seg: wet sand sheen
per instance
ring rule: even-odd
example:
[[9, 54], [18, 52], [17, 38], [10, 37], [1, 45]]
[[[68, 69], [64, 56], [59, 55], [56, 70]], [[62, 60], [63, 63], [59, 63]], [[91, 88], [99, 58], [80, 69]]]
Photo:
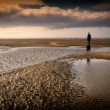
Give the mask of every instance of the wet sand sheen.
[[85, 59], [83, 60], [78, 60], [73, 63], [74, 68], [78, 75], [76, 81], [81, 84], [86, 88], [87, 92], [87, 94], [92, 95], [94, 97], [99, 97], [106, 100], [107, 99], [109, 99], [110, 101], [110, 60], [96, 59], [90, 59], [92, 60], [88, 59], [87, 60]]
[[[80, 47], [70, 47], [72, 48], [68, 47], [21, 47], [13, 48], [9, 50], [8, 47], [2, 47], [1, 50], [3, 52], [0, 52], [0, 73], [7, 72], [14, 69], [25, 67], [31, 65], [40, 63], [44, 61], [47, 61], [56, 59], [64, 56], [67, 55], [71, 54], [75, 52], [76, 53], [82, 53], [86, 50]], [[7, 51], [3, 51], [3, 49], [6, 50], [7, 48]]]
[[[7, 46], [3, 46], [1, 47], [0, 48], [0, 73], [7, 72], [14, 69], [25, 67], [30, 65], [37, 64], [44, 61], [54, 60], [58, 58], [72, 54], [79, 54], [86, 53], [86, 48], [83, 46], [78, 46], [62, 47], [22, 47], [12, 48]], [[106, 52], [104, 51], [110, 52], [110, 47], [105, 47], [101, 48], [92, 48], [91, 52], [92, 51], [96, 51], [95, 52], [99, 51], [103, 51]]]
[[[73, 66], [76, 70], [73, 70], [74, 75], [72, 78], [71, 73], [71, 65], [67, 63], [69, 62], [64, 62], [60, 59], [55, 61], [50, 61], [39, 64], [38, 65], [28, 66], [24, 68], [14, 70], [5, 74], [1, 75], [1, 88], [2, 99], [4, 102], [2, 100], [2, 105], [6, 105], [5, 102], [7, 102], [7, 98], [6, 101], [3, 96], [7, 94], [12, 104], [15, 99], [21, 99], [14, 101], [14, 103], [18, 105], [16, 107], [20, 105], [21, 107], [26, 106], [30, 106], [27, 101], [29, 100], [33, 105], [31, 105], [32, 108], [34, 104], [38, 104], [36, 106], [46, 107], [48, 106], [49, 107], [48, 103], [53, 105], [54, 103], [54, 108], [57, 107], [61, 108], [62, 107], [70, 107], [70, 109], [66, 109], [69, 110], [73, 110], [72, 108], [75, 108], [75, 110], [80, 110], [81, 107], [82, 109], [83, 110], [104, 110], [105, 107], [110, 105], [110, 103], [108, 102], [102, 101], [100, 97], [98, 99], [97, 95], [102, 96], [104, 95], [102, 94], [96, 93], [96, 95], [93, 95], [96, 97], [88, 97], [88, 96], [85, 92], [83, 86], [88, 87], [83, 84], [90, 82], [90, 84], [94, 83], [95, 86], [96, 82], [97, 78], [96, 76], [100, 76], [99, 74], [95, 75], [91, 73], [86, 73], [78, 74], [84, 76], [80, 78], [81, 83], [75, 81], [76, 75], [81, 72], [79, 72], [79, 66], [82, 73], [83, 71], [81, 70], [87, 70], [87, 68], [90, 69], [88, 66], [94, 64], [95, 62], [97, 67], [97, 62], [100, 64], [99, 60], [90, 60], [78, 60], [73, 59]], [[104, 61], [106, 61], [110, 62], [109, 60], [100, 60], [103, 64], [98, 67], [105, 65]], [[89, 79], [86, 78], [87, 74], [91, 78]], [[95, 77], [96, 79], [91, 81], [89, 80]], [[100, 91], [104, 93], [105, 92], [101, 90], [105, 88], [101, 88]], [[109, 86], [105, 80], [105, 86], [106, 84]], [[39, 101], [37, 103], [33, 103], [37, 101], [35, 100]], [[102, 77], [103, 77], [103, 73], [100, 78], [98, 80]], [[89, 86], [91, 87], [93, 85], [88, 85], [89, 88]], [[94, 69], [92, 67], [91, 71]], [[40, 104], [42, 103], [40, 102], [46, 102], [44, 103]], [[18, 93], [19, 90], [20, 96]], [[13, 95], [13, 100], [12, 99], [11, 95], [12, 97]], [[92, 88], [90, 88], [91, 92]], [[110, 88], [105, 89], [105, 90], [109, 89]], [[28, 96], [28, 100], [26, 98]], [[88, 72], [90, 72], [89, 69]], [[85, 82], [82, 81], [85, 80]], [[95, 93], [96, 92], [92, 91], [93, 92]], [[110, 68], [110, 67], [106, 67], [109, 68]], [[77, 74], [74, 73], [76, 72]], [[94, 77], [91, 76], [93, 75]], [[9, 93], [10, 90], [10, 95]], [[26, 101], [26, 105], [25, 104]]]

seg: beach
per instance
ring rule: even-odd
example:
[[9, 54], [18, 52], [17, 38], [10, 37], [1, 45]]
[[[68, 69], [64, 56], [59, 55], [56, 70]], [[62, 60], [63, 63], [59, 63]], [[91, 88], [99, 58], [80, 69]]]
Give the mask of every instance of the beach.
[[55, 0], [0, 0], [0, 110], [110, 110], [110, 0]]
[[[19, 109], [23, 108], [28, 109], [36, 108], [40, 110], [45, 109], [49, 110], [52, 109], [60, 109], [73, 110], [73, 108], [76, 110], [91, 110], [92, 108], [95, 110], [105, 110], [105, 108], [109, 107], [110, 100], [108, 91], [105, 88], [106, 92], [101, 92], [104, 94], [99, 94], [97, 91], [95, 95], [90, 93], [91, 89], [93, 94], [95, 90], [100, 90], [99, 92], [103, 91], [104, 87], [108, 88], [109, 86], [109, 66], [106, 66], [105, 71], [101, 72], [98, 73], [100, 74], [94, 75], [97, 74], [93, 72], [93, 68], [94, 68], [101, 63], [100, 61], [102, 58], [102, 65], [98, 67], [100, 68], [106, 65], [109, 65], [110, 61], [110, 47], [102, 47], [97, 46], [92, 48], [90, 52], [86, 51], [86, 47], [84, 46], [79, 46], [55, 47], [51, 46], [45, 47], [46, 46], [38, 47], [17, 47], [5, 46], [1, 46], [0, 49], [0, 95], [0, 108], [2, 109], [19, 108]], [[102, 77], [99, 80], [101, 79], [102, 83], [104, 83], [104, 85], [99, 87], [99, 89], [96, 88], [100, 85], [97, 85], [101, 82], [97, 80], [96, 85], [98, 86], [91, 85], [94, 81], [95, 77], [99, 77], [101, 73]], [[94, 67], [94, 63], [92, 64], [94, 61], [99, 63]], [[106, 70], [106, 75], [105, 80], [102, 80], [105, 75], [103, 76], [105, 72]], [[87, 73], [86, 69], [90, 69], [89, 70], [90, 73]], [[108, 97], [102, 97], [106, 94], [108, 94]], [[88, 82], [88, 80], [91, 81], [90, 86]], [[88, 74], [90, 74], [90, 78], [89, 80]], [[96, 68], [96, 72], [98, 71]]]

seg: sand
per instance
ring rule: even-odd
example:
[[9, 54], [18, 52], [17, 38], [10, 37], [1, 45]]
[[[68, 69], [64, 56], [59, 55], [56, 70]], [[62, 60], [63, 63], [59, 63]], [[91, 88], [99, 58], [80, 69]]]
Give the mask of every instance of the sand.
[[18, 47], [14, 48], [5, 46], [1, 46], [3, 47], [0, 47], [0, 72], [1, 74], [5, 72], [11, 71], [11, 70], [19, 68], [24, 67], [31, 65], [40, 63], [44, 61], [54, 60], [66, 56], [69, 58], [71, 57], [76, 58], [83, 58], [87, 57], [94, 58], [99, 58], [110, 59], [110, 48], [108, 47], [92, 48], [91, 52], [86, 52], [86, 48], [83, 46], [78, 46], [62, 47]]
[[[26, 48], [22, 47], [23, 48], [11, 48], [13, 49], [8, 48], [4, 49], [0, 54], [1, 60], [0, 58], [1, 64], [2, 65], [6, 65], [3, 67], [7, 67], [13, 69], [0, 75], [0, 109], [28, 109], [49, 110], [61, 109], [70, 110], [74, 110], [72, 109], [79, 110], [105, 110], [110, 107], [110, 102], [101, 100], [102, 99], [93, 98], [87, 95], [83, 86], [75, 82], [76, 74], [76, 73], [71, 74], [71, 71], [70, 64], [64, 60], [67, 59], [74, 58], [74, 60], [88, 58], [94, 58], [109, 59], [110, 61], [110, 52], [100, 52], [98, 51], [86, 52], [84, 47], [76, 48], [78, 47], [69, 47], [63, 48], [59, 47], [54, 49], [49, 47], [47, 48], [42, 47], [38, 48], [34, 47], [35, 48], [31, 47]], [[15, 68], [11, 68], [12, 65]], [[11, 65], [11, 66], [6, 66], [8, 65], [6, 64]], [[4, 61], [5, 63], [2, 62]]]
[[38, 110], [46, 109], [44, 110], [57, 109], [64, 108], [68, 106], [69, 108], [73, 107], [77, 103], [79, 98], [82, 97], [83, 97], [84, 92], [83, 87], [74, 82], [74, 78], [75, 77], [71, 76], [70, 71], [69, 64], [66, 62], [49, 61], [36, 65], [30, 66], [20, 69], [14, 70], [11, 72], [4, 74], [0, 76], [0, 108], [3, 109], [8, 109], [12, 108], [17, 109], [40, 109]]
[[80, 47], [18, 47], [14, 48], [8, 47], [4, 46], [6, 47], [0, 47], [1, 50], [0, 55], [0, 73], [9, 72], [7, 71], [11, 70], [27, 66], [40, 63], [40, 62], [52, 60], [62, 57], [66, 55], [72, 54], [73, 53], [77, 53], [84, 52], [85, 50], [84, 48]]

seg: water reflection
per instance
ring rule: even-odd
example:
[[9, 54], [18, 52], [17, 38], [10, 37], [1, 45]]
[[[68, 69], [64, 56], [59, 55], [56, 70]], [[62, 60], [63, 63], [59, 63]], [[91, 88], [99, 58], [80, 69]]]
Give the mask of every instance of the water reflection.
[[88, 94], [92, 96], [104, 98], [102, 99], [109, 99], [110, 101], [110, 60], [94, 59], [87, 58], [86, 60], [79, 60], [75, 61], [73, 66], [78, 75], [76, 81], [81, 84], [86, 88]]
[[90, 61], [90, 58], [87, 58], [87, 62], [89, 65]]

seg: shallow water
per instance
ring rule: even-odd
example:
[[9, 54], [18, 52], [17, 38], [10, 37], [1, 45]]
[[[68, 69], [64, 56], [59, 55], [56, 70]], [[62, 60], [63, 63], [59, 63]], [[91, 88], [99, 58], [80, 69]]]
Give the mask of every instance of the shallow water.
[[[60, 57], [64, 57], [63, 56], [75, 53], [82, 53], [86, 52], [86, 50], [85, 46], [78, 46], [62, 47], [19, 47], [13, 48], [6, 46], [0, 46], [0, 74], [8, 71], [11, 70], [18, 68], [24, 67], [30, 65], [37, 64], [41, 62], [50, 60], [54, 60]], [[110, 47], [104, 47], [102, 48], [92, 48], [91, 52], [92, 51], [105, 51], [110, 52]]]
[[110, 47], [95, 47], [91, 49], [93, 50], [91, 51], [100, 52], [110, 52]]
[[[110, 47], [91, 47], [91, 51], [94, 52], [110, 52]], [[72, 48], [70, 49], [75, 48], [76, 50], [80, 49], [82, 50], [86, 50], [86, 47], [84, 46], [71, 46], [68, 48]]]
[[14, 49], [13, 48], [6, 46], [0, 46], [0, 53], [7, 51]]
[[3, 73], [8, 71], [11, 70], [18, 68], [24, 67], [30, 65], [37, 64], [44, 61], [54, 60], [60, 57], [74, 53], [80, 53], [85, 52], [85, 49], [84, 49], [80, 47], [70, 47], [72, 48], [66, 47], [19, 47], [15, 48], [5, 47], [0, 47], [1, 50], [0, 55], [0, 73]]
[[99, 97], [103, 99], [109, 99], [110, 101], [110, 60], [96, 59], [86, 59], [82, 60], [78, 60], [76, 61], [72, 64], [73, 69], [72, 67], [73, 71], [75, 71], [77, 74], [76, 81], [80, 84], [81, 84], [85, 87], [87, 94], [92, 96], [95, 97]]

